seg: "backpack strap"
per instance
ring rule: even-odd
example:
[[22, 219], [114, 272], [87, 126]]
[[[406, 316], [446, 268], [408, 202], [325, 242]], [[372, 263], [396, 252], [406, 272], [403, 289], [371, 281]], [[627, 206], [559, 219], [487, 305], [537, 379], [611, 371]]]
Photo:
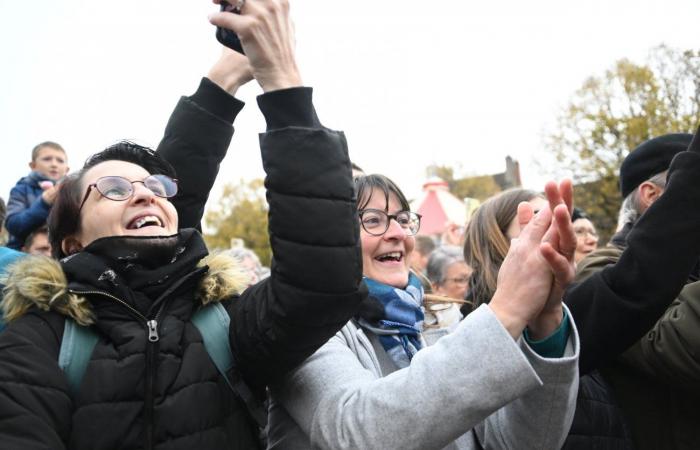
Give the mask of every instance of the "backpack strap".
[[[213, 303], [199, 309], [192, 317], [192, 322], [198, 329], [203, 339], [205, 347], [210, 357], [230, 388], [245, 404], [250, 414], [260, 428], [265, 428], [267, 421], [267, 415], [263, 406], [247, 385], [235, 371], [235, 363], [229, 340], [230, 316], [221, 303]], [[232, 374], [229, 378], [228, 373]]]
[[58, 361], [59, 366], [64, 372], [68, 380], [69, 388], [72, 398], [77, 393], [93, 351], [99, 337], [92, 327], [79, 325], [71, 318], [66, 317]]

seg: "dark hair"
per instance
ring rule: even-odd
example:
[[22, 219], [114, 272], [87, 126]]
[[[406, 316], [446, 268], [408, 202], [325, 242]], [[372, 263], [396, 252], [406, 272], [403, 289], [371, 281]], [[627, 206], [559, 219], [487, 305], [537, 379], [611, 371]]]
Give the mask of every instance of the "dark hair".
[[589, 216], [581, 209], [577, 207], [574, 207], [571, 215], [572, 217], [572, 222], [577, 220], [580, 219], [589, 219]]
[[151, 174], [161, 174], [176, 178], [175, 170], [170, 164], [151, 149], [128, 141], [121, 141], [88, 158], [81, 170], [68, 176], [62, 183], [55, 201], [48, 218], [49, 239], [52, 247], [52, 255], [58, 259], [68, 256], [63, 252], [62, 245], [64, 239], [75, 234], [80, 231], [80, 218], [79, 209], [85, 192], [82, 184], [82, 180], [86, 172], [93, 167], [104, 162], [114, 160], [124, 161], [141, 166]]
[[398, 198], [402, 210], [410, 211], [410, 204], [398, 186], [386, 176], [378, 174], [370, 174], [372, 175], [359, 176], [354, 179], [358, 210], [364, 209], [371, 200], [374, 190], [376, 189], [383, 193], [387, 205], [388, 205], [390, 195], [393, 194]]
[[23, 247], [24, 249], [28, 249], [32, 246], [37, 235], [43, 234], [47, 234], [48, 236], [48, 229], [47, 225], [43, 225], [38, 228], [32, 231], [27, 237], [24, 242]]
[[529, 201], [539, 196], [535, 191], [518, 188], [505, 191], [487, 200], [474, 212], [467, 226], [465, 233], [464, 255], [465, 261], [473, 270], [469, 282], [468, 299], [473, 301], [474, 308], [483, 303], [488, 303], [495, 292], [498, 272], [511, 244], [506, 234], [509, 225], [516, 216], [518, 204], [525, 201]]
[[66, 153], [62, 146], [56, 142], [50, 141], [45, 141], [38, 144], [32, 149], [32, 162], [34, 162], [38, 156], [39, 153], [42, 148], [47, 147], [52, 148], [61, 152], [65, 155]]

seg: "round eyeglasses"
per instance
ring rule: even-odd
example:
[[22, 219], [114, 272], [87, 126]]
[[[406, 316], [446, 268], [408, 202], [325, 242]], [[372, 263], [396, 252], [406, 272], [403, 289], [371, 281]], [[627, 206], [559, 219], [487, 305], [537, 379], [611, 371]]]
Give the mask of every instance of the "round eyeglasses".
[[177, 181], [166, 175], [155, 174], [157, 175], [150, 175], [142, 180], [131, 181], [121, 176], [108, 176], [99, 178], [95, 183], [89, 185], [80, 206], [79, 213], [88, 198], [92, 188], [95, 188], [99, 194], [108, 199], [115, 201], [123, 201], [127, 200], [133, 196], [135, 191], [133, 185], [135, 183], [141, 183], [155, 195], [164, 198], [170, 198], [176, 195], [178, 190]]
[[362, 228], [369, 234], [375, 236], [382, 236], [388, 229], [391, 218], [397, 222], [408, 236], [412, 236], [418, 233], [420, 227], [421, 215], [410, 211], [401, 211], [391, 215], [382, 210], [376, 209], [366, 209], [358, 211]]

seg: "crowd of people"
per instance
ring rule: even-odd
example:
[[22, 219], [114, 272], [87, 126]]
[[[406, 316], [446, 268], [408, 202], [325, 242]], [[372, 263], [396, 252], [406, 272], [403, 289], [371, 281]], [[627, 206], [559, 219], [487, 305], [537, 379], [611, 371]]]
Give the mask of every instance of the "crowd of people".
[[[123, 140], [91, 156], [77, 171], [69, 171], [67, 151], [48, 140], [31, 150], [30, 174], [19, 181], [0, 210], [9, 241], [0, 250], [3, 324], [0, 333], [0, 448], [293, 449], [692, 449], [700, 446], [695, 382], [700, 372], [699, 342], [700, 212], [695, 213], [700, 195], [700, 138], [673, 131], [638, 144], [620, 167], [621, 204], [617, 231], [609, 243], [600, 243], [594, 222], [573, 204], [572, 181], [548, 182], [541, 192], [512, 188], [485, 201], [465, 224], [440, 237], [421, 234], [421, 220], [398, 185], [382, 174], [366, 174], [353, 162], [343, 133], [323, 127], [313, 107], [312, 88], [304, 86], [294, 55], [294, 30], [286, 0], [240, 0], [210, 17], [210, 23], [238, 34], [244, 54], [226, 48], [192, 95], [180, 98], [156, 150]], [[264, 268], [255, 253], [241, 246], [210, 253], [200, 233], [205, 205], [231, 141], [235, 118], [245, 104], [234, 97], [240, 86], [254, 79], [264, 91], [256, 100], [268, 126], [259, 138], [269, 207], [269, 235], [274, 261]]]

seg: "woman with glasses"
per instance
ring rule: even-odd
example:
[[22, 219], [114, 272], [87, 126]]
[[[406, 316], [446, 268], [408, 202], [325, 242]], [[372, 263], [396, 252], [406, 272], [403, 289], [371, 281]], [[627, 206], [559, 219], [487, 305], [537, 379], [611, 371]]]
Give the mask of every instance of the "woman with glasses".
[[[202, 236], [192, 228], [180, 229], [180, 217], [172, 201], [180, 195], [198, 202], [196, 187], [211, 186], [213, 177], [202, 180], [183, 170], [178, 181], [172, 167], [154, 151], [123, 141], [91, 157], [81, 170], [65, 179], [48, 224], [56, 261], [45, 257], [28, 257], [16, 265], [9, 278], [2, 308], [9, 323], [0, 336], [0, 447], [12, 449], [44, 448], [57, 449], [250, 449], [259, 447], [258, 430], [245, 404], [332, 337], [356, 311], [362, 299], [358, 228], [350, 166], [344, 134], [323, 128], [314, 113], [310, 88], [303, 88], [294, 62], [287, 3], [269, 0], [247, 0], [242, 14], [254, 14], [260, 22], [254, 32], [241, 33], [248, 58], [238, 57], [250, 78], [249, 65], [265, 91], [257, 100], [269, 128], [260, 138], [270, 211], [269, 231], [276, 260], [270, 277], [241, 293], [249, 279], [230, 257], [208, 255]], [[170, 124], [203, 133], [217, 123], [217, 132], [206, 134], [190, 145], [216, 148], [217, 157], [223, 157], [231, 127], [217, 114], [228, 105], [220, 102], [218, 110], [187, 114], [178, 108]], [[235, 370], [221, 374], [204, 344], [208, 331], [193, 324], [195, 313], [217, 303], [215, 321], [229, 324], [215, 342], [234, 358]], [[84, 370], [77, 384], [72, 364], [60, 369], [59, 360], [71, 350], [72, 323], [93, 329], [94, 348], [76, 345], [78, 356], [86, 357]], [[219, 168], [205, 153], [189, 158], [190, 167]], [[197, 223], [203, 206], [189, 203], [189, 222]], [[182, 129], [169, 129], [171, 139], [187, 146]], [[229, 13], [220, 13], [215, 19], [244, 20]]]
[[[548, 227], [560, 227], [565, 247], [573, 250], [574, 240], [567, 208], [558, 205], [556, 226], [551, 224], [551, 212], [547, 206], [528, 226], [505, 267], [505, 279], [489, 305], [481, 308], [430, 347], [423, 338], [423, 292], [418, 278], [408, 269], [421, 217], [412, 211], [403, 193], [391, 180], [378, 174], [355, 178], [364, 278], [370, 294], [354, 319], [298, 368], [290, 372], [282, 383], [272, 386], [268, 436], [269, 448], [396, 449], [488, 448], [551, 449], [560, 447], [572, 418], [577, 381], [577, 335], [568, 317], [563, 315], [559, 288], [552, 289], [552, 272], [560, 282], [570, 279], [573, 264], [558, 253], [549, 253], [546, 260], [539, 251]], [[542, 349], [521, 339], [527, 323], [531, 337], [555, 344], [552, 353], [538, 354]], [[524, 221], [533, 213], [531, 209], [520, 213]]]
[[472, 270], [465, 262], [462, 248], [454, 246], [442, 246], [432, 252], [428, 261], [427, 270], [427, 276], [431, 282], [432, 290], [435, 294], [454, 299], [463, 300], [466, 294], [469, 280]]
[[572, 222], [577, 241], [575, 257], [575, 261], [577, 264], [585, 258], [589, 254], [596, 250], [599, 238], [597, 231], [595, 226], [586, 214], [580, 208], [574, 208], [572, 215]]

